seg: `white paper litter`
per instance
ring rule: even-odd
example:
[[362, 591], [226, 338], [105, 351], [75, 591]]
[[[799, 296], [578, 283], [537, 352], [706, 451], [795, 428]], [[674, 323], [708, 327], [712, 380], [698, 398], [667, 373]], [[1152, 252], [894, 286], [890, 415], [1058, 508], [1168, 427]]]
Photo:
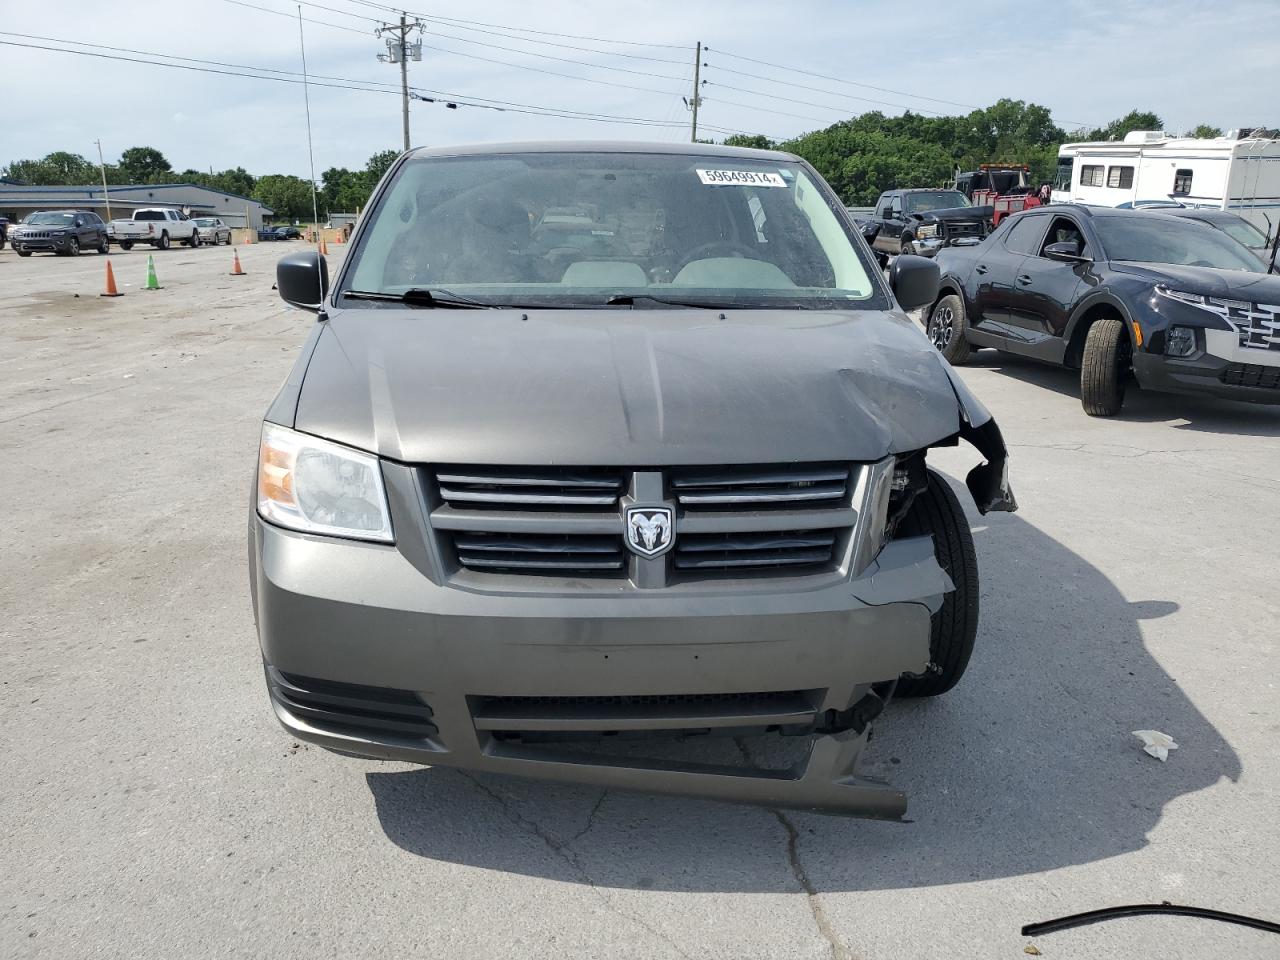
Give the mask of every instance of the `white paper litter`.
[[1163, 762], [1167, 761], [1169, 751], [1178, 748], [1178, 744], [1168, 734], [1153, 730], [1140, 730], [1131, 732], [1142, 741], [1144, 752]]

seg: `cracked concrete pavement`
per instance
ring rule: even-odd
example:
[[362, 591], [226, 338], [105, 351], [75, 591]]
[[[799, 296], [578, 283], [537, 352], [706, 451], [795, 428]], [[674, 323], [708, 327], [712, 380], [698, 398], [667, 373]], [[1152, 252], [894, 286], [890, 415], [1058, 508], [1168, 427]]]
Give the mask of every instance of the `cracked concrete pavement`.
[[[0, 469], [6, 505], [0, 532], [0, 719], [6, 732], [0, 807], [0, 956], [24, 958], [113, 957], [785, 958], [1024, 957], [1020, 924], [1116, 903], [1169, 900], [1276, 918], [1280, 865], [1277, 662], [1280, 410], [1135, 393], [1116, 421], [1084, 417], [1071, 374], [981, 351], [961, 374], [998, 417], [1010, 445], [1020, 513], [973, 519], [983, 579], [980, 644], [965, 682], [946, 698], [891, 705], [870, 748], [869, 769], [909, 792], [909, 824], [875, 823], [346, 759], [290, 741], [267, 709], [248, 597], [243, 529], [260, 417], [309, 328], [310, 316], [283, 308], [269, 288], [282, 243], [240, 249], [248, 277], [230, 278], [230, 251], [176, 249], [156, 257], [163, 292], [141, 293], [146, 253], [112, 255], [126, 297], [100, 301], [102, 258], [0, 257]], [[1049, 958], [1280, 957], [1277, 937], [1179, 918], [1132, 919], [1044, 937], [1035, 944]], [[1132, 729], [1166, 730], [1182, 745], [1164, 765], [1143, 754]], [[723, 740], [679, 747], [709, 762], [735, 762], [739, 745]], [[930, 456], [951, 477], [962, 477], [975, 455], [965, 446]], [[777, 759], [795, 743], [748, 742], [754, 756]]]

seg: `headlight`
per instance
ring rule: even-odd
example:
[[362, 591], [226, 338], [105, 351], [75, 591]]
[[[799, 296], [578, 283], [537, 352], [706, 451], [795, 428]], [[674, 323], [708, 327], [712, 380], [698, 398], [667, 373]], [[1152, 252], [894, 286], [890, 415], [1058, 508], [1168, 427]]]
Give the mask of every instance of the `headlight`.
[[890, 497], [895, 473], [896, 457], [890, 456], [878, 462], [864, 466], [860, 471], [854, 498], [854, 506], [858, 513], [854, 533], [852, 572], [854, 576], [861, 574], [880, 552], [884, 542]]
[[918, 238], [930, 238], [938, 236], [939, 230], [939, 226], [935, 224], [931, 225], [923, 225], [917, 228], [916, 234]]
[[284, 527], [305, 532], [384, 542], [394, 541], [379, 462], [377, 457], [268, 423], [263, 425], [258, 473], [258, 510], [265, 519]]
[[1197, 336], [1194, 327], [1174, 326], [1167, 331], [1165, 343], [1165, 354], [1174, 357], [1188, 357], [1197, 352]]

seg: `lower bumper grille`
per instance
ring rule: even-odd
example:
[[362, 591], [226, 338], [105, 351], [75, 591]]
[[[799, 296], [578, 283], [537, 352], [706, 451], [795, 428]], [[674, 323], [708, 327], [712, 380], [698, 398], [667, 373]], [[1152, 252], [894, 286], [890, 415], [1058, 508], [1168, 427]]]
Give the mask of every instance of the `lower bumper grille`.
[[438, 733], [431, 708], [412, 691], [339, 682], [300, 676], [267, 667], [268, 684], [275, 699], [292, 714], [317, 728], [338, 733], [387, 735], [420, 738], [430, 737]]
[[1280, 366], [1267, 366], [1256, 364], [1231, 363], [1222, 373], [1220, 378], [1223, 383], [1229, 385], [1274, 389], [1280, 389]]

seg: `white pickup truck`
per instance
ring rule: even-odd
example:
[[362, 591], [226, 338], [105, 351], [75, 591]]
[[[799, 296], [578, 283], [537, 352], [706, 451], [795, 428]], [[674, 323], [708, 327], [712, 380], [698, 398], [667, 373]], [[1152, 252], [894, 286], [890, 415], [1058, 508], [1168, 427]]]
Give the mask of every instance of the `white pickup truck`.
[[135, 243], [146, 243], [158, 249], [168, 249], [175, 240], [193, 247], [199, 246], [201, 241], [196, 224], [180, 211], [169, 208], [144, 208], [136, 211], [131, 219], [113, 219], [110, 224], [111, 241], [128, 251]]

